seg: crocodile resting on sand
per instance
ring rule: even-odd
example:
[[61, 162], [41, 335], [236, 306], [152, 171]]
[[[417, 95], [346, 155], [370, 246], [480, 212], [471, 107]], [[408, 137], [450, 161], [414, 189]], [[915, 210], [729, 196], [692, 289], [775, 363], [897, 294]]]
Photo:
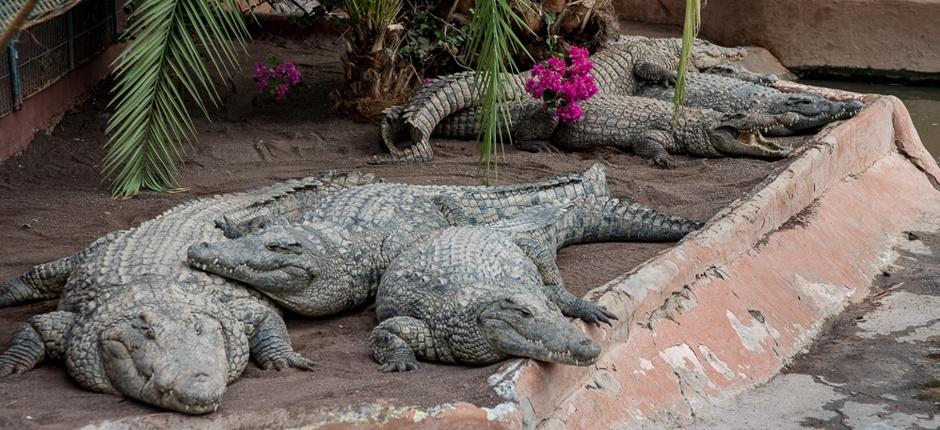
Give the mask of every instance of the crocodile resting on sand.
[[[718, 75], [703, 73], [690, 73], [687, 77], [685, 100], [686, 106], [710, 109], [728, 113], [744, 112], [749, 113], [779, 114], [792, 113], [797, 115], [796, 122], [767, 129], [767, 134], [773, 136], [785, 136], [818, 128], [833, 121], [850, 118], [862, 109], [863, 104], [860, 100], [836, 101], [811, 93], [788, 93], [772, 88]], [[674, 96], [674, 87], [654, 82], [648, 82], [641, 85], [636, 95], [668, 101], [672, 101]]]
[[[391, 187], [366, 186], [336, 194], [321, 205], [322, 210], [296, 225], [271, 227], [239, 239], [192, 245], [190, 252], [190, 265], [249, 284], [292, 311], [309, 316], [329, 315], [369, 303], [374, 297], [378, 284], [390, 261], [423, 237], [451, 225], [451, 213], [460, 212], [461, 223], [478, 225], [512, 217], [532, 206], [574, 199], [590, 198], [605, 202], [608, 198], [602, 165], [596, 165], [581, 175], [587, 178], [574, 188], [557, 187], [545, 193], [528, 196], [524, 205], [504, 205], [497, 211], [479, 209], [448, 196], [418, 195]], [[631, 227], [629, 234], [636, 240], [672, 240], [676, 233], [671, 227], [686, 221], [662, 215], [650, 209], [635, 205], [627, 212], [612, 212], [608, 215]], [[408, 202], [406, 209], [393, 212], [384, 210], [386, 200]]]
[[376, 312], [380, 323], [369, 336], [374, 358], [382, 365], [382, 371], [407, 371], [417, 367], [417, 359], [478, 365], [491, 363], [510, 357], [524, 357], [570, 365], [589, 365], [596, 361], [601, 349], [567, 321], [566, 316], [581, 318], [586, 321], [610, 323], [616, 317], [605, 308], [573, 295], [565, 289], [555, 258], [555, 249], [573, 243], [619, 240], [678, 240], [701, 225], [673, 217], [658, 219], [652, 228], [641, 220], [656, 213], [646, 208], [614, 199], [589, 197], [563, 205], [537, 207], [518, 217], [483, 226], [452, 227], [431, 234], [393, 259], [380, 283], [376, 300]]
[[509, 217], [535, 205], [591, 196], [600, 198], [608, 195], [605, 168], [599, 163], [585, 170], [530, 184], [501, 186], [487, 188], [427, 187], [393, 184], [376, 184], [344, 190], [328, 197], [299, 223], [265, 227], [261, 231], [234, 239], [194, 244], [189, 251], [189, 261], [194, 267], [249, 284], [289, 310], [308, 316], [325, 316], [352, 309], [374, 299], [376, 286], [390, 258], [430, 231], [448, 227], [449, 223], [438, 203], [445, 200], [462, 212], [470, 224], [482, 224]]
[[[191, 267], [187, 262], [188, 248], [196, 243], [246, 236], [260, 228], [300, 220], [338, 192], [380, 184], [372, 175], [332, 173], [246, 192], [196, 200], [178, 206], [133, 229], [111, 233], [75, 255], [37, 266], [22, 276], [0, 283], [0, 307], [61, 296], [57, 311], [35, 316], [16, 330], [9, 349], [0, 356], [0, 378], [29, 370], [45, 358], [63, 359], [71, 376], [82, 386], [91, 390], [130, 397], [156, 406], [193, 414], [207, 413], [218, 408], [227, 385], [241, 374], [250, 355], [263, 368], [311, 367], [311, 363], [293, 351], [279, 311], [270, 300], [247, 286]], [[534, 183], [493, 187], [405, 186], [415, 193], [443, 195], [471, 214], [476, 209], [498, 218], [500, 211], [542, 203], [538, 196], [579, 195], [575, 189], [606, 195], [603, 171], [591, 170], [598, 180], [585, 185], [583, 175], [565, 176]], [[410, 204], [405, 201], [386, 202], [401, 207]]]
[[[762, 132], [771, 129], [788, 126], [797, 120], [797, 115], [790, 113], [775, 115], [751, 113], [723, 113], [707, 109], [688, 108], [683, 110], [678, 122], [673, 122], [673, 109], [671, 103], [643, 97], [598, 95], [582, 103], [583, 115], [577, 122], [561, 123], [552, 115], [540, 110], [537, 101], [513, 102], [508, 106], [512, 122], [511, 137], [513, 146], [528, 151], [555, 150], [582, 150], [599, 146], [609, 146], [634, 153], [652, 161], [662, 167], [672, 167], [674, 163], [668, 154], [689, 154], [702, 157], [740, 156], [770, 159], [785, 158], [792, 150], [765, 139]], [[434, 135], [462, 139], [474, 139], [480, 129], [482, 111], [478, 108], [464, 110], [444, 119], [435, 130]]]
[[[692, 67], [704, 73], [691, 73], [687, 81], [688, 106], [734, 114], [752, 114], [751, 122], [763, 123], [771, 115], [786, 115], [786, 124], [752, 127], [771, 135], [781, 136], [816, 128], [833, 121], [851, 117], [863, 107], [860, 101], [833, 101], [811, 93], [786, 93], [767, 87], [777, 81], [774, 76], [755, 74], [727, 62], [739, 60], [746, 52], [740, 48], [724, 48], [698, 40], [693, 50]], [[618, 102], [634, 113], [649, 108], [649, 103], [638, 102], [639, 108], [629, 106], [637, 100], [628, 98], [615, 102], [616, 97], [642, 96], [671, 101], [680, 44], [678, 40], [637, 37], [622, 37], [620, 41], [592, 55], [592, 73], [597, 83], [598, 95], [581, 105], [586, 115], [571, 128], [588, 135], [577, 135], [578, 141], [599, 141], [597, 133], [616, 135], [621, 141], [619, 145], [611, 142], [602, 144], [624, 148], [623, 138], [644, 139], [642, 134], [629, 135], [603, 126], [610, 121], [622, 121], [631, 112], [616, 112]], [[380, 157], [382, 162], [407, 163], [429, 161], [432, 156], [430, 135], [476, 140], [480, 130], [476, 76], [471, 71], [444, 77], [422, 89], [410, 104], [389, 109], [382, 123], [382, 138], [390, 150], [390, 155]], [[509, 97], [506, 107], [512, 119], [510, 132], [514, 145], [525, 150], [547, 149], [545, 145], [536, 141], [551, 140], [556, 148], [580, 147], [580, 142], [567, 142], [551, 137], [558, 120], [542, 111], [540, 102], [525, 94], [524, 83], [527, 73], [507, 76], [503, 81]], [[778, 158], [785, 157], [788, 151], [761, 142], [768, 151], [754, 151], [753, 146], [745, 151], [718, 151], [723, 154]], [[403, 150], [396, 147], [395, 143], [409, 140], [415, 144]], [[711, 150], [709, 155], [688, 150], [691, 155], [718, 156]], [[649, 128], [662, 128], [658, 121]], [[763, 136], [755, 135], [753, 140], [762, 141]], [[742, 142], [752, 142], [751, 137], [745, 137]]]
[[35, 316], [15, 330], [9, 349], [0, 356], [0, 377], [29, 370], [46, 358], [64, 360], [69, 374], [83, 387], [95, 391], [130, 397], [156, 406], [196, 415], [217, 410], [227, 385], [241, 374], [250, 356], [265, 369], [310, 368], [313, 364], [292, 350], [286, 328], [274, 304], [245, 286], [193, 269], [186, 264], [186, 248], [194, 242], [220, 239], [222, 234], [212, 221], [225, 214], [259, 202], [273, 203], [292, 194], [307, 194], [303, 199], [311, 203], [333, 190], [374, 182], [372, 175], [348, 174], [328, 174], [241, 193], [199, 199], [178, 206], [137, 227], [108, 234], [75, 255], [37, 266], [23, 275], [0, 284], [0, 308], [34, 300], [61, 297], [56, 311]]
[[[479, 105], [481, 101], [477, 83], [477, 75], [472, 71], [442, 77], [423, 87], [410, 103], [388, 109], [381, 125], [383, 141], [391, 153], [372, 160], [377, 163], [418, 163], [430, 161], [433, 156], [430, 140], [433, 130], [441, 120], [459, 111]], [[624, 36], [590, 57], [593, 64], [592, 74], [595, 78], [599, 95], [634, 95], [640, 80], [658, 81], [668, 81], [678, 65], [678, 54], [682, 42], [678, 39]], [[727, 64], [744, 58], [746, 51], [740, 48], [724, 48], [698, 39], [693, 48], [691, 65], [697, 70], [723, 74], [758, 82], [770, 79]], [[526, 72], [500, 76], [507, 100], [511, 102], [527, 101], [532, 99], [523, 88], [530, 73]], [[395, 144], [406, 140], [412, 145], [400, 150]]]

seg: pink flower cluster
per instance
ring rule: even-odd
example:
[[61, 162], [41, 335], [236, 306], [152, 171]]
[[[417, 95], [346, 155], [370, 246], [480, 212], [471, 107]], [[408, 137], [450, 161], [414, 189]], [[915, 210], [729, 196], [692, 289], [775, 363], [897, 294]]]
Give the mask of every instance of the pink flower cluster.
[[255, 81], [257, 90], [274, 95], [279, 100], [283, 100], [289, 88], [300, 82], [301, 76], [300, 72], [292, 62], [288, 61], [282, 61], [279, 57], [273, 56], [266, 62], [260, 62], [256, 63], [255, 72]]
[[545, 64], [538, 64], [533, 67], [529, 78], [526, 83], [525, 89], [532, 97], [543, 100], [545, 109], [551, 109], [561, 121], [570, 122], [577, 121], [582, 116], [583, 112], [578, 102], [588, 99], [597, 93], [597, 87], [591, 72], [593, 64], [588, 57], [589, 53], [587, 49], [575, 46], [570, 46], [566, 60], [557, 56], [550, 57]]

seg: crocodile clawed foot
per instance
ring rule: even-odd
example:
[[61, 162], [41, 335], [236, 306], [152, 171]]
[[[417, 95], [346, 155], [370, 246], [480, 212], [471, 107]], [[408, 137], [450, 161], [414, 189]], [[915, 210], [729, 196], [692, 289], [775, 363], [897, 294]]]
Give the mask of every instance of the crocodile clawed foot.
[[418, 365], [415, 360], [402, 359], [404, 360], [394, 360], [384, 364], [381, 366], [381, 370], [386, 373], [397, 372], [401, 373], [417, 369]]
[[304, 370], [313, 370], [314, 366], [314, 362], [306, 358], [295, 352], [291, 352], [281, 356], [272, 358], [261, 363], [263, 369], [280, 371], [291, 368], [296, 368]]
[[667, 155], [661, 155], [653, 158], [652, 160], [654, 164], [658, 167], [665, 169], [672, 169], [677, 166], [676, 162], [670, 157]]
[[555, 154], [563, 152], [557, 148], [557, 147], [546, 141], [514, 141], [513, 146], [518, 150], [535, 153], [549, 153]]
[[30, 368], [26, 366], [13, 363], [2, 363], [0, 366], [0, 378], [3, 378], [21, 373], [28, 371]]

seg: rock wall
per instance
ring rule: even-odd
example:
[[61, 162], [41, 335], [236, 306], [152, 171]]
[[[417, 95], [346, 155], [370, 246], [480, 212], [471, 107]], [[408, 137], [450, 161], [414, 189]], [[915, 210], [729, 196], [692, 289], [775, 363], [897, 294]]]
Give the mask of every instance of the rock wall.
[[[703, 10], [702, 35], [718, 43], [729, 46], [752, 45], [767, 48], [789, 68], [828, 68], [846, 72], [869, 70], [887, 72], [908, 72], [913, 78], [923, 74], [940, 78], [940, 55], [937, 46], [940, 42], [940, 1], [926, 0], [709, 0]], [[658, 24], [682, 24], [685, 0], [613, 0], [620, 18]]]

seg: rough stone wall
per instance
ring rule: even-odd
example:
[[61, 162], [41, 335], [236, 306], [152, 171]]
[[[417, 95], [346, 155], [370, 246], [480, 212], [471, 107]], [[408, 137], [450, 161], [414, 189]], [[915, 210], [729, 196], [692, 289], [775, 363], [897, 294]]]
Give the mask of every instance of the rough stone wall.
[[[940, 57], [937, 46], [940, 40], [940, 2], [928, 0], [709, 0], [703, 11], [702, 35], [725, 46], [752, 45], [766, 47], [789, 68], [814, 68], [819, 67], [872, 69], [880, 71], [903, 71], [940, 75]], [[660, 24], [682, 24], [685, 0], [613, 0], [620, 18]]]

